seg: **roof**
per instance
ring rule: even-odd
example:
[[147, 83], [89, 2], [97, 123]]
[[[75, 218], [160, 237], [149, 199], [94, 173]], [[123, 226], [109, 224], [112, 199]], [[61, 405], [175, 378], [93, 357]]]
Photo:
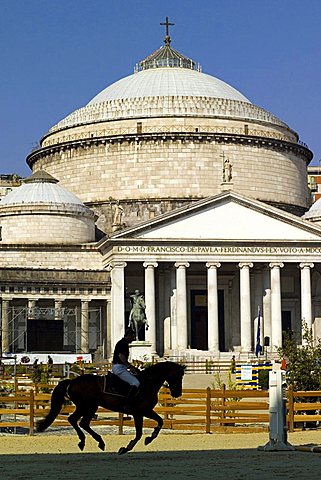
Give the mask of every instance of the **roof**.
[[21, 186], [14, 189], [3, 198], [0, 203], [0, 207], [5, 206], [19, 204], [39, 203], [66, 204], [74, 204], [83, 206], [83, 204], [78, 197], [56, 183], [59, 181], [47, 173], [41, 170], [36, 172], [25, 180]]
[[109, 86], [93, 98], [88, 105], [114, 100], [150, 97], [186, 96], [195, 97], [221, 98], [234, 100], [251, 103], [247, 98], [234, 88], [221, 80], [210, 75], [187, 68], [161, 67], [146, 69], [121, 79]]

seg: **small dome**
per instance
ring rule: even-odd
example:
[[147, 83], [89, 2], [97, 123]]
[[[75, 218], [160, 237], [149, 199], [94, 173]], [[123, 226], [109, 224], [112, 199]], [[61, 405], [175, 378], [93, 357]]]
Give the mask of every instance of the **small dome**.
[[317, 222], [321, 221], [321, 198], [314, 203], [312, 205], [308, 211], [302, 216], [303, 219], [308, 220], [313, 222]]
[[183, 68], [166, 67], [160, 68], [159, 67], [146, 69], [121, 79], [109, 86], [92, 99], [87, 105], [91, 105], [107, 101], [138, 98], [153, 97], [167, 97], [172, 96], [195, 97], [221, 98], [251, 103], [248, 99], [230, 85], [212, 76], [191, 69]]
[[58, 185], [58, 181], [53, 177], [44, 171], [38, 171], [23, 181], [25, 182], [20, 187], [16, 188], [6, 195], [0, 202], [0, 206], [9, 205], [44, 203], [49, 204], [68, 204], [83, 205], [79, 198], [64, 188]]
[[86, 206], [73, 194], [57, 184], [57, 180], [44, 171], [40, 170], [24, 180], [24, 184], [8, 194], [0, 203], [0, 221], [2, 236], [1, 241], [5, 244], [77, 244], [95, 241], [95, 213]]

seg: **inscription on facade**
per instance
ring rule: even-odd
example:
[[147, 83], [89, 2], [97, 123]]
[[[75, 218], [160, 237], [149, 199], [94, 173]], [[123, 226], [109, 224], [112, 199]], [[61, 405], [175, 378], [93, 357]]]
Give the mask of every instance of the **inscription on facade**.
[[236, 254], [240, 253], [251, 254], [294, 254], [292, 255], [301, 254], [321, 254], [321, 247], [296, 246], [230, 246], [232, 247], [224, 246], [177, 246], [173, 245], [163, 246], [158, 246], [141, 245], [137, 246], [118, 246], [114, 247], [113, 251], [115, 254], [120, 253], [150, 253], [169, 254], [176, 253], [180, 254], [184, 253], [203, 254]]

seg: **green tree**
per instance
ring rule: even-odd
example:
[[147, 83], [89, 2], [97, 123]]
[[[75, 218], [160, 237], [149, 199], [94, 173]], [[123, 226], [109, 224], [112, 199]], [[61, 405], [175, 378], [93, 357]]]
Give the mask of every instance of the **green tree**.
[[[321, 340], [319, 339], [316, 345], [313, 339], [312, 330], [305, 324], [303, 324], [303, 333], [302, 337], [303, 341], [303, 345], [297, 345], [297, 339], [294, 333], [286, 334], [283, 347], [279, 348], [278, 351], [280, 357], [284, 356], [287, 360], [287, 369], [288, 383], [293, 385], [294, 391], [307, 390], [314, 391], [321, 390]], [[316, 397], [313, 401], [317, 401]]]

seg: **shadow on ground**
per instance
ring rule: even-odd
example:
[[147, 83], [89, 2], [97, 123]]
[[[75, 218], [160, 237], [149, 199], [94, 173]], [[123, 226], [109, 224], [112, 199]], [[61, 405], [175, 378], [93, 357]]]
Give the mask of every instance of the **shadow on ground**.
[[289, 452], [262, 452], [255, 449], [228, 450], [180, 451], [171, 452], [164, 451], [141, 453], [130, 452], [122, 457], [115, 453], [79, 454], [64, 454], [0, 455], [0, 478], [7, 480], [32, 480], [36, 479], [49, 480], [116, 480], [128, 478], [132, 479], [183, 480], [189, 479], [242, 480], [268, 480], [275, 478], [290, 479], [297, 478], [313, 480], [320, 479], [321, 471], [321, 455], [310, 453], [293, 451]]

